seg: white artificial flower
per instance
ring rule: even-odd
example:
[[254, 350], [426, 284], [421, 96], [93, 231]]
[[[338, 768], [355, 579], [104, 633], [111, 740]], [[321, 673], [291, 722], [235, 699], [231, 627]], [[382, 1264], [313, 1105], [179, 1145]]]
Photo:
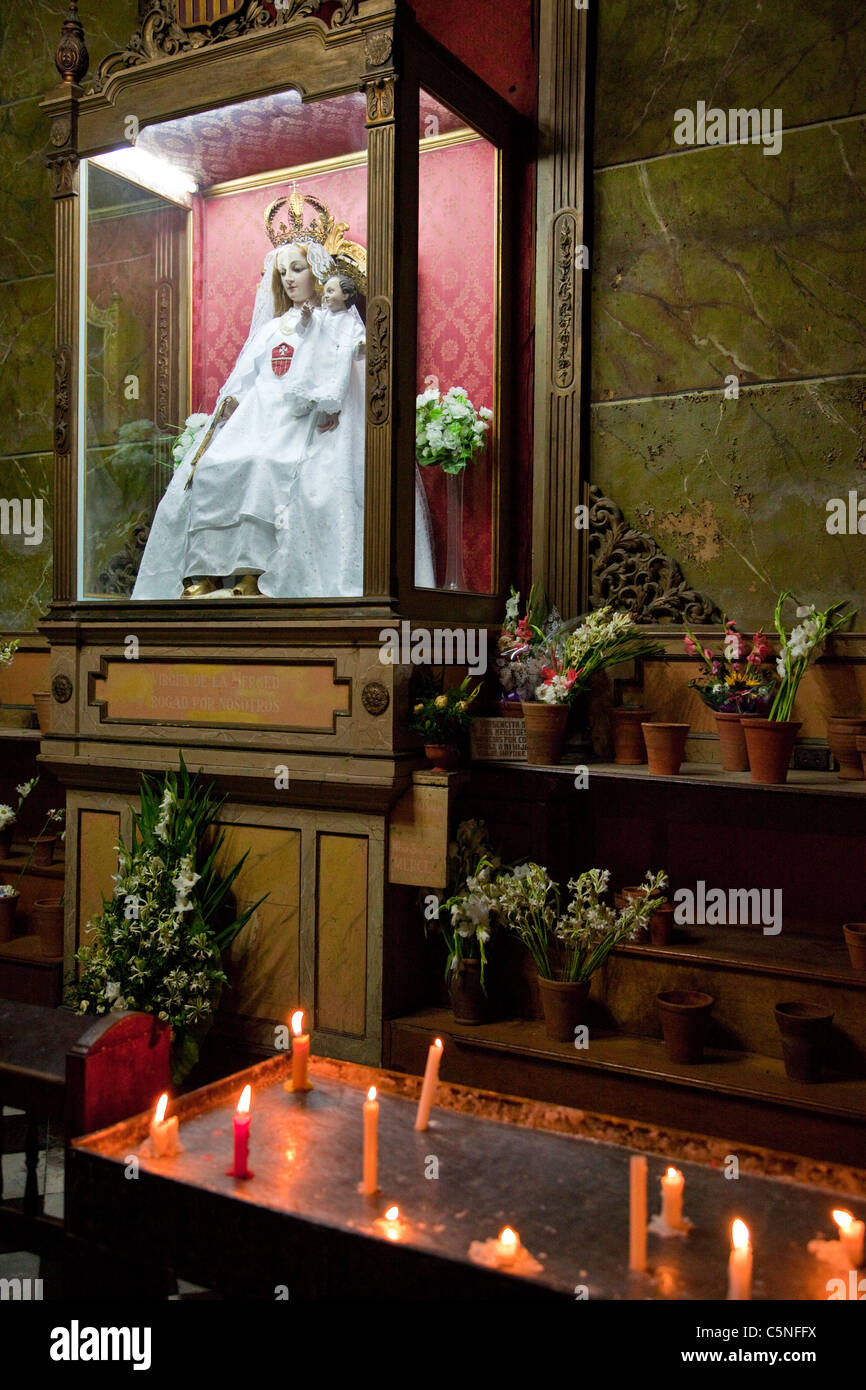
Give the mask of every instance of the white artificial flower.
[[780, 655], [777, 659], [776, 664], [778, 674], [780, 678], [784, 680], [787, 675], [787, 667], [784, 655]]
[[116, 981], [110, 981], [105, 985], [104, 992], [106, 1000], [114, 1000], [120, 995], [120, 983]]
[[4, 803], [0, 805], [0, 830], [16, 822], [16, 815], [13, 809], [10, 805]]

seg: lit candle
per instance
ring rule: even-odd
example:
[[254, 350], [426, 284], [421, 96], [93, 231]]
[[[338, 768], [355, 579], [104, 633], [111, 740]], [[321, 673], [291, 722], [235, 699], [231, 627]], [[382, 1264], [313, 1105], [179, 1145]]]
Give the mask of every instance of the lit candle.
[[399, 1239], [401, 1226], [398, 1206], [395, 1205], [386, 1210], [384, 1217], [384, 1232], [387, 1238], [393, 1240]]
[[154, 1154], [158, 1157], [174, 1156], [177, 1152], [178, 1118], [175, 1116], [165, 1119], [165, 1114], [168, 1103], [168, 1094], [164, 1093], [158, 1101], [150, 1127], [150, 1138]]
[[728, 1287], [727, 1300], [732, 1301], [747, 1301], [751, 1299], [752, 1264], [753, 1258], [748, 1227], [740, 1219], [735, 1219], [732, 1224], [732, 1247], [728, 1268]]
[[307, 1069], [310, 1047], [310, 1035], [302, 1032], [304, 1016], [302, 1011], [298, 1010], [292, 1014], [291, 1024], [293, 1036], [292, 1051], [292, 1076], [290, 1081], [284, 1083], [285, 1090], [293, 1092], [302, 1092], [312, 1090], [314, 1085], [308, 1080]]
[[864, 1234], [866, 1226], [862, 1220], [855, 1219], [851, 1213], [843, 1209], [833, 1210], [832, 1216], [839, 1229], [839, 1239], [851, 1267], [857, 1270], [864, 1262]]
[[674, 1230], [681, 1230], [683, 1226], [682, 1212], [684, 1180], [683, 1173], [671, 1166], [661, 1180], [662, 1210], [661, 1214], [663, 1223]]
[[501, 1232], [498, 1239], [498, 1247], [496, 1253], [498, 1263], [508, 1265], [513, 1263], [519, 1255], [521, 1249], [519, 1235], [511, 1228], [507, 1226]]
[[441, 1038], [436, 1038], [429, 1048], [428, 1053], [420, 1100], [414, 1127], [416, 1131], [422, 1131], [427, 1129], [430, 1111], [437, 1082], [443, 1049], [443, 1044]]
[[634, 1271], [646, 1271], [647, 1222], [647, 1158], [640, 1155], [632, 1155], [630, 1159], [630, 1221], [629, 1268]]
[[234, 1163], [229, 1175], [245, 1179], [253, 1176], [248, 1167], [250, 1123], [251, 1086], [247, 1083], [241, 1094], [233, 1121], [234, 1133]]
[[366, 1100], [363, 1107], [363, 1178], [359, 1189], [363, 1194], [372, 1195], [378, 1191], [377, 1176], [378, 1140], [378, 1114], [379, 1106], [376, 1097], [376, 1086], [371, 1086], [368, 1091]]

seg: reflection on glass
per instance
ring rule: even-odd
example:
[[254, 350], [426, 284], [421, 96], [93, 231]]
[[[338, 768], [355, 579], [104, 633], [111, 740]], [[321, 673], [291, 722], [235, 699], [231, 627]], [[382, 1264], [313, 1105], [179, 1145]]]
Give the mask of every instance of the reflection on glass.
[[[492, 409], [495, 404], [498, 271], [498, 152], [458, 116], [422, 90], [420, 106], [418, 324], [416, 447], [426, 504], [423, 514], [416, 509], [416, 583], [442, 589], [491, 592], [493, 570], [493, 520], [496, 424]], [[418, 578], [419, 558], [427, 542], [428, 527], [432, 535], [433, 573], [426, 583]]]

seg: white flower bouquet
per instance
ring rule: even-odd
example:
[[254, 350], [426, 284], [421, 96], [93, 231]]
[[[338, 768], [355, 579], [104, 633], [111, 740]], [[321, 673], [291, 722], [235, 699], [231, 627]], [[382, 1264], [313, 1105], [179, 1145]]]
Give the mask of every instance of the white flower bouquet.
[[484, 446], [493, 412], [484, 407], [476, 411], [464, 388], [454, 386], [441, 396], [438, 388], [430, 387], [416, 398], [416, 455], [418, 463], [423, 466], [440, 465], [444, 473], [459, 474]]
[[488, 947], [493, 929], [491, 918], [495, 906], [490, 888], [501, 862], [493, 853], [483, 821], [469, 820], [458, 825], [455, 841], [449, 845], [449, 881], [454, 890], [439, 910], [439, 924], [447, 948], [446, 979], [457, 970], [461, 959], [480, 959], [480, 983], [484, 989]]
[[161, 789], [143, 777], [140, 813], [134, 813], [130, 847], [119, 841], [115, 892], [95, 922], [87, 923], [95, 935], [77, 954], [81, 975], [70, 983], [67, 999], [81, 1013], [103, 1014], [124, 1009], [148, 1011], [172, 1026], [172, 1070], [175, 1081], [181, 1080], [197, 1061], [201, 1042], [211, 1022], [225, 978], [220, 957], [263, 900], [235, 916], [228, 896], [246, 855], [222, 878], [213, 867], [225, 837], [219, 834], [208, 849], [203, 840], [222, 804], [196, 775], [188, 774], [181, 754], [179, 774], [167, 773]]
[[790, 721], [798, 687], [810, 663], [826, 639], [854, 617], [857, 610], [843, 611], [850, 606], [847, 601], [837, 602], [821, 613], [817, 611], [815, 605], [799, 606], [796, 610], [796, 617], [803, 620], [791, 630], [790, 636], [786, 635], [782, 614], [784, 604], [791, 596], [790, 591], [782, 591], [777, 601], [774, 618], [774, 623], [780, 639], [780, 654], [777, 659], [777, 667], [780, 683], [769, 715], [770, 721]]
[[197, 442], [207, 426], [211, 418], [209, 414], [195, 413], [187, 417], [183, 429], [174, 441], [171, 451], [175, 468], [179, 466], [189, 449]]
[[592, 677], [599, 671], [617, 663], [664, 654], [661, 643], [645, 638], [629, 613], [615, 611], [609, 606], [605, 606], [580, 619], [563, 624], [549, 641], [550, 660], [542, 669], [543, 678], [535, 694], [538, 701], [551, 704], [569, 703], [579, 694], [588, 689]]

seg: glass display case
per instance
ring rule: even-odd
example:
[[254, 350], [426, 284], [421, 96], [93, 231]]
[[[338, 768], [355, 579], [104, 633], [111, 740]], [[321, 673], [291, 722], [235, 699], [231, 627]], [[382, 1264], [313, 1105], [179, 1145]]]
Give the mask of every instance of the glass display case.
[[205, 22], [176, 4], [155, 5], [169, 29], [145, 22], [128, 50], [103, 62], [88, 92], [71, 80], [48, 99], [58, 214], [58, 470], [75, 507], [61, 517], [56, 599], [69, 603], [178, 602], [178, 614], [206, 600], [268, 599], [308, 604], [384, 603], [446, 613], [463, 593], [478, 620], [500, 610], [506, 570], [507, 412], [511, 392], [505, 264], [509, 255], [514, 116], [499, 98], [422, 33], [402, 5], [371, 0], [334, 7], [260, 6], [246, 0], [234, 17]]

